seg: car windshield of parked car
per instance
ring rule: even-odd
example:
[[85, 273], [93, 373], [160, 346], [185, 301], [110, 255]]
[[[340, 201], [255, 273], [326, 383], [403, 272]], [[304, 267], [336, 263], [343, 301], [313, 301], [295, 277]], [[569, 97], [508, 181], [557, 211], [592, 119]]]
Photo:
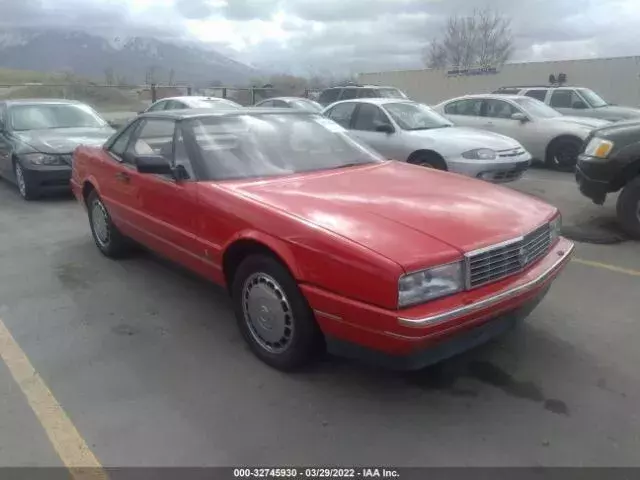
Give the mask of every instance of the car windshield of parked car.
[[22, 131], [46, 129], [69, 128], [100, 128], [106, 126], [106, 122], [101, 119], [91, 108], [83, 105], [61, 104], [27, 104], [23, 105], [15, 105], [9, 108], [9, 113], [10, 123], [13, 130]]
[[381, 156], [350, 137], [347, 131], [333, 121], [319, 115], [273, 113], [269, 114], [252, 114], [217, 117], [195, 118], [186, 122], [185, 135], [193, 140], [207, 177], [202, 180], [220, 180], [280, 176], [325, 169], [334, 169], [384, 161]]
[[395, 88], [379, 88], [375, 90], [375, 92], [377, 97], [382, 98], [396, 98], [403, 99], [408, 97], [404, 93], [399, 90]]
[[422, 130], [438, 128], [449, 127], [454, 124], [430, 108], [423, 104], [404, 102], [400, 103], [389, 103], [384, 105], [384, 108], [387, 112], [400, 127], [405, 130]]
[[608, 103], [592, 90], [584, 88], [580, 88], [582, 89], [578, 89], [579, 92], [592, 108], [598, 108], [603, 107], [608, 105]]
[[315, 113], [319, 113], [323, 110], [322, 106], [315, 102], [304, 99], [291, 100], [291, 104], [295, 107], [307, 111]]
[[561, 113], [542, 102], [533, 98], [527, 97], [520, 97], [513, 100], [530, 116], [536, 118], [553, 118], [561, 116], [563, 115]]

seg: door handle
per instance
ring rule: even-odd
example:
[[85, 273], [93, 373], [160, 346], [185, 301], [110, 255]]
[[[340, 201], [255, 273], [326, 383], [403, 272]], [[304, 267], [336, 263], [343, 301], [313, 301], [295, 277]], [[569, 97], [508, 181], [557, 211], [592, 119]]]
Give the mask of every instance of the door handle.
[[124, 183], [129, 183], [131, 178], [128, 173], [124, 172], [119, 172], [115, 174], [116, 179]]

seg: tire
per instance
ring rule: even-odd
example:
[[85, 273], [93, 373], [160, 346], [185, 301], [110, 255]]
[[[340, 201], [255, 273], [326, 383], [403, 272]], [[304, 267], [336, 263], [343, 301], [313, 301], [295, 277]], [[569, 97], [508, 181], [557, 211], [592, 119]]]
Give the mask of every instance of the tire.
[[284, 371], [296, 370], [310, 363], [317, 358], [322, 349], [323, 338], [312, 311], [294, 279], [286, 268], [278, 261], [266, 255], [251, 255], [241, 262], [234, 276], [231, 291], [235, 315], [240, 330], [251, 351], [262, 361], [273, 368]]
[[567, 137], [554, 140], [549, 146], [547, 150], [546, 165], [549, 168], [557, 171], [568, 172], [574, 171], [577, 163], [577, 158], [581, 151], [583, 146], [583, 142], [576, 138]]
[[24, 170], [20, 162], [16, 159], [14, 162], [14, 174], [19, 193], [23, 199], [29, 201], [37, 199], [39, 197], [39, 193], [27, 176], [25, 175]]
[[630, 236], [635, 239], [640, 239], [640, 177], [636, 177], [624, 187], [618, 198], [616, 207], [618, 220], [623, 230]]
[[113, 223], [107, 210], [95, 189], [88, 195], [87, 202], [87, 209], [92, 235], [98, 249], [106, 256], [110, 258], [121, 258], [127, 255], [131, 249], [131, 242], [123, 235], [119, 231]]
[[408, 163], [433, 169], [438, 170], [446, 171], [447, 169], [446, 163], [444, 161], [440, 156], [436, 154], [425, 153], [421, 153], [413, 156], [409, 159]]

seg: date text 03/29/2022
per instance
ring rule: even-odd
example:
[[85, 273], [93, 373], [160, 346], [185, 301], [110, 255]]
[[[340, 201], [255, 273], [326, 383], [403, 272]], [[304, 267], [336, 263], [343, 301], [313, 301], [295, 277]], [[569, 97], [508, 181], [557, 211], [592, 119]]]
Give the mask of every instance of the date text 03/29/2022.
[[336, 479], [359, 478], [400, 478], [398, 471], [392, 468], [378, 467], [340, 468], [316, 467], [307, 467], [303, 468], [233, 468], [233, 478], [273, 478], [296, 479]]

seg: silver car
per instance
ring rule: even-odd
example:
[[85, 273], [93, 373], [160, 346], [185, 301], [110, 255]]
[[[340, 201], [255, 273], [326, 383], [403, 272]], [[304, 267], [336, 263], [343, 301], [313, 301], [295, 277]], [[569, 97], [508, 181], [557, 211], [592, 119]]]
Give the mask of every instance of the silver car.
[[582, 117], [565, 116], [538, 100], [525, 96], [494, 94], [483, 94], [460, 97], [448, 100], [434, 107], [436, 111], [440, 112], [457, 125], [479, 128], [509, 136], [519, 141], [531, 154], [534, 159], [545, 163], [552, 168], [565, 171], [573, 170], [584, 142], [591, 130], [611, 123], [605, 120]]
[[146, 112], [166, 110], [212, 108], [222, 108], [226, 109], [233, 108], [242, 108], [242, 106], [235, 102], [224, 98], [200, 96], [184, 96], [180, 97], [176, 97], [164, 98], [155, 102], [144, 111]]
[[322, 113], [348, 130], [353, 136], [369, 145], [387, 158], [458, 173], [497, 183], [503, 183], [518, 179], [530, 164], [531, 156], [517, 141], [502, 135], [469, 128], [456, 127], [448, 120], [425, 105], [408, 100], [386, 98], [339, 101], [327, 107]]
[[317, 102], [314, 101], [307, 98], [297, 97], [277, 97], [266, 99], [258, 102], [253, 106], [267, 108], [265, 107], [289, 108], [312, 112], [315, 113], [320, 113], [324, 107]]

